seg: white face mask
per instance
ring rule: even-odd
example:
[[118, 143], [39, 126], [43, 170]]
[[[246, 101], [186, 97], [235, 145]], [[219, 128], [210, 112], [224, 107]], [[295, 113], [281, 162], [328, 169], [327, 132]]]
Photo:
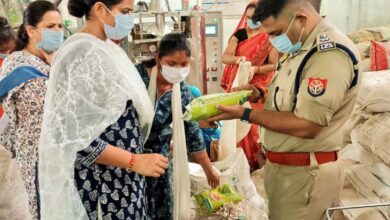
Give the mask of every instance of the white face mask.
[[167, 80], [169, 83], [176, 84], [174, 83], [179, 83], [185, 80], [185, 79], [189, 74], [190, 70], [190, 66], [189, 65], [186, 67], [182, 68], [178, 68], [162, 65], [162, 69], [161, 71], [162, 75], [166, 81]]

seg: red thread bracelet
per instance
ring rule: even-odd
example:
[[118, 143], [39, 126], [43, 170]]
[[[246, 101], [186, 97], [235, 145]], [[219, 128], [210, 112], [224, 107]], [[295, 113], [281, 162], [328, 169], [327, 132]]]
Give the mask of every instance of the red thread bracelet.
[[126, 170], [127, 172], [131, 172], [133, 167], [135, 163], [135, 155], [133, 154], [131, 154], [131, 159], [129, 161], [129, 166]]

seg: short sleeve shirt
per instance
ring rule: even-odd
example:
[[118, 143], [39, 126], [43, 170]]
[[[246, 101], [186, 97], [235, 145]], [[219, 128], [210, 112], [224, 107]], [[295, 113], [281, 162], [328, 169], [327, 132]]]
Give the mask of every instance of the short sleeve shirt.
[[345, 52], [339, 49], [335, 48], [331, 50], [320, 50], [314, 54], [304, 67], [299, 85], [299, 90], [295, 100], [295, 80], [297, 71], [304, 58], [312, 48], [324, 43], [320, 40], [319, 36], [324, 36], [325, 41], [336, 42], [345, 46], [351, 50], [358, 57], [358, 53], [353, 43], [343, 34], [325, 19], [316, 26], [305, 42], [300, 52], [281, 59], [277, 72], [269, 88], [269, 92], [265, 104], [265, 111], [292, 111], [298, 117], [314, 123], [324, 128], [315, 139], [304, 139], [284, 134], [279, 133], [263, 128], [261, 130], [261, 139], [267, 150], [278, 152], [322, 152], [338, 150], [342, 143], [342, 137], [343, 133], [341, 129], [348, 118], [353, 108], [356, 98], [357, 92], [360, 82], [355, 86], [351, 88], [352, 81], [355, 75], [352, 60]]

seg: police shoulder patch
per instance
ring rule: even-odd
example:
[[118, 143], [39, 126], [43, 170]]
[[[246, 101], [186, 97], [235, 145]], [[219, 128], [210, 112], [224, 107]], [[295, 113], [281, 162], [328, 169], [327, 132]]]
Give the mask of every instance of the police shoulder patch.
[[309, 78], [308, 83], [308, 92], [311, 96], [316, 97], [322, 96], [325, 93], [327, 85], [328, 80], [327, 79], [315, 78]]

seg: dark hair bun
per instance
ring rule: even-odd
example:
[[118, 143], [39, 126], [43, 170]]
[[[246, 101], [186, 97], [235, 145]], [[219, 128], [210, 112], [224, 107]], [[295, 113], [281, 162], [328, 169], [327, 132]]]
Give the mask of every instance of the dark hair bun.
[[3, 27], [9, 26], [9, 24], [6, 18], [0, 16], [0, 28], [5, 28]]
[[0, 16], [0, 44], [5, 43], [10, 41], [15, 40], [16, 36], [15, 37], [15, 33], [11, 26], [8, 22], [6, 18]]
[[69, 0], [67, 5], [69, 13], [72, 15], [76, 17], [81, 18], [89, 12], [89, 8], [87, 4], [86, 4], [84, 0]]

